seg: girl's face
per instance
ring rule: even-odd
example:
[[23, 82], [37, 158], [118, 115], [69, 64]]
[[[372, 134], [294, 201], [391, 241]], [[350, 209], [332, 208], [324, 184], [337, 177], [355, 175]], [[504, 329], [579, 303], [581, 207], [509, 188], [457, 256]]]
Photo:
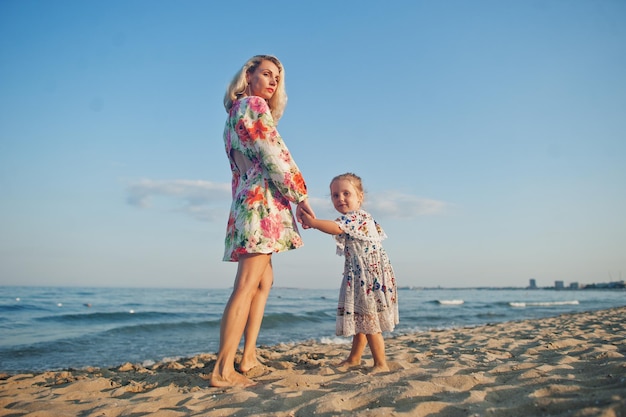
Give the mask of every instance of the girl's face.
[[332, 182], [330, 186], [332, 202], [336, 210], [343, 214], [360, 209], [363, 197], [362, 193], [358, 191], [350, 181], [345, 179], [339, 179]]
[[253, 73], [247, 74], [248, 90], [249, 95], [262, 97], [266, 100], [271, 99], [277, 88], [279, 82], [280, 76], [278, 67], [272, 62], [264, 59], [257, 67]]

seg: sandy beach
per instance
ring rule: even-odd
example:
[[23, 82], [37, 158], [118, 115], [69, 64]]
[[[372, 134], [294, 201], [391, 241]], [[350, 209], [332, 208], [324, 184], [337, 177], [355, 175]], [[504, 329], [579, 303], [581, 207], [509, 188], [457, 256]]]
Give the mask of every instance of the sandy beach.
[[77, 370], [53, 371], [36, 374], [0, 375], [0, 416], [291, 416], [508, 416], [594, 416], [613, 417], [626, 416], [626, 306], [602, 311], [562, 315], [554, 318], [519, 321], [440, 331], [432, 331], [386, 338], [387, 352], [392, 372], [374, 375], [368, 374], [371, 359], [367, 350], [363, 367], [344, 371], [334, 366], [347, 356], [350, 344], [327, 345], [312, 342], [294, 345], [263, 346], [258, 352], [264, 365], [246, 374], [258, 383], [255, 387], [220, 389], [209, 387], [208, 380], [216, 354], [204, 354], [145, 367], [129, 363], [110, 369], [93, 368]]

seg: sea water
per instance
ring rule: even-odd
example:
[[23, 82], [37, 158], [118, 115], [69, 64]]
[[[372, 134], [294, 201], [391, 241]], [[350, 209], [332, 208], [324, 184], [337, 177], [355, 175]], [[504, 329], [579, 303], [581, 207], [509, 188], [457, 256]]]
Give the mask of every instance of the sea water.
[[[0, 287], [0, 371], [11, 373], [88, 367], [113, 367], [129, 362], [147, 365], [158, 361], [216, 352], [218, 347], [220, 319], [231, 289], [173, 289]], [[602, 309], [626, 305], [626, 291], [614, 290], [430, 289], [399, 289], [400, 323], [392, 334], [384, 336], [421, 332], [436, 329], [456, 328], [506, 321], [554, 316], [559, 314]], [[338, 291], [282, 288], [274, 288], [269, 296], [258, 344], [268, 346], [312, 340], [322, 343], [349, 343], [351, 339], [335, 337], [335, 313]]]

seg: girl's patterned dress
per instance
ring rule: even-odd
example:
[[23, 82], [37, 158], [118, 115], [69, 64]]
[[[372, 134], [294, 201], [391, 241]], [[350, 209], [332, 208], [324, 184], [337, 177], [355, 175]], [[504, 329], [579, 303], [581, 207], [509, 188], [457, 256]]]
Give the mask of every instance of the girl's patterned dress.
[[345, 256], [345, 263], [342, 284], [340, 290], [336, 324], [336, 335], [352, 336], [357, 333], [374, 334], [393, 330], [399, 321], [397, 290], [394, 273], [388, 257], [381, 243], [387, 236], [380, 226], [376, 223], [370, 214], [363, 210], [357, 210], [341, 216], [336, 222], [344, 233], [335, 236], [337, 247], [337, 254]]
[[[225, 147], [232, 172], [232, 202], [225, 241], [224, 261], [238, 261], [240, 254], [280, 252], [297, 248], [303, 245], [289, 202], [298, 203], [307, 198], [307, 189], [301, 173], [278, 132], [266, 101], [260, 97], [250, 96], [234, 102], [225, 125], [224, 135]], [[241, 172], [234, 159], [237, 153], [246, 159], [246, 172]]]

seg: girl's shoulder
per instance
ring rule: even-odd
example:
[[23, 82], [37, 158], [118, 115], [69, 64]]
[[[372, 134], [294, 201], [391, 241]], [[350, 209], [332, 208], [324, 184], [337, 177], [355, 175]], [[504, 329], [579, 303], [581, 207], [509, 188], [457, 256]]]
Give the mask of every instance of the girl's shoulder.
[[346, 222], [361, 222], [370, 220], [374, 221], [372, 215], [366, 211], [362, 209], [357, 209], [359, 210], [352, 211], [345, 214], [342, 214], [340, 218]]
[[371, 214], [364, 210], [360, 209], [342, 215], [337, 219], [337, 223], [344, 233], [357, 238], [368, 240], [377, 240], [384, 237], [384, 233], [378, 224], [373, 218]]

